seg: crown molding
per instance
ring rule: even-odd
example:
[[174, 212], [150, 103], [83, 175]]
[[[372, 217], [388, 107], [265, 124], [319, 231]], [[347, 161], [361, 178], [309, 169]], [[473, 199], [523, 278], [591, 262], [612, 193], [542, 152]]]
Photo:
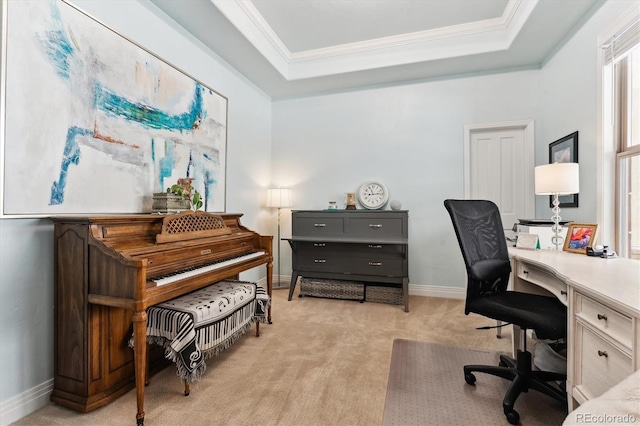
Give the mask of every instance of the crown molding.
[[287, 48], [262, 16], [249, 0], [210, 0], [273, 66], [288, 81], [401, 65], [504, 50], [508, 49], [524, 25], [539, 0], [509, 0], [503, 14], [497, 18], [423, 31], [292, 53]]

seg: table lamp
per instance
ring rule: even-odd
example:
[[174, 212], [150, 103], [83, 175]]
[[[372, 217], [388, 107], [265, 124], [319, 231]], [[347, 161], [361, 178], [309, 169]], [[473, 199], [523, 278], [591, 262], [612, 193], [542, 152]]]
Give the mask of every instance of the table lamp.
[[291, 207], [291, 190], [287, 188], [272, 188], [267, 190], [266, 207], [278, 208], [278, 218], [277, 225], [278, 223], [277, 240], [277, 256], [278, 260], [277, 267], [277, 273], [278, 279], [276, 288], [283, 288], [286, 286], [281, 286], [280, 263], [280, 246], [281, 242], [280, 238], [281, 220], [280, 213], [281, 215], [281, 208]]
[[552, 230], [554, 234], [552, 241], [558, 251], [563, 243], [564, 238], [559, 235], [562, 230], [560, 213], [559, 200], [559, 195], [567, 195], [579, 193], [579, 163], [552, 163], [554, 164], [543, 165], [535, 167], [535, 193], [538, 195], [553, 195], [553, 206], [552, 210], [553, 214], [551, 218], [553, 222]]

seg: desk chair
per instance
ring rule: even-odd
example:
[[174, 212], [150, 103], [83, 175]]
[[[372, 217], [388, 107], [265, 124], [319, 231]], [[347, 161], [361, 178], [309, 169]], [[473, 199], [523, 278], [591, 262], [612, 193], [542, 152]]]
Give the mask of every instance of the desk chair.
[[506, 242], [498, 207], [493, 202], [484, 200], [455, 200], [447, 199], [444, 204], [451, 218], [466, 267], [468, 281], [465, 308], [465, 314], [472, 312], [490, 318], [517, 325], [523, 330], [524, 340], [523, 350], [518, 350], [516, 360], [501, 354], [499, 366], [468, 365], [464, 367], [464, 375], [466, 383], [473, 385], [476, 379], [472, 372], [481, 372], [501, 377], [512, 381], [503, 400], [503, 409], [509, 423], [518, 425], [519, 415], [514, 409], [515, 402], [521, 393], [534, 389], [566, 403], [566, 393], [554, 384], [547, 382], [566, 381], [566, 375], [550, 372], [532, 371], [531, 363], [532, 359], [531, 354], [526, 348], [526, 329], [533, 329], [539, 339], [559, 339], [567, 337], [567, 318], [566, 307], [554, 297], [507, 291], [508, 282], [511, 269]]

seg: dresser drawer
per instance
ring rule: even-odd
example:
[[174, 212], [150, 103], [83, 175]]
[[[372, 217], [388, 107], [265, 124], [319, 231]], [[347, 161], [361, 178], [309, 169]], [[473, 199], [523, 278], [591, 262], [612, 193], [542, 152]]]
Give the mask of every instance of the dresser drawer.
[[297, 270], [304, 276], [304, 271], [315, 272], [331, 272], [358, 275], [389, 276], [390, 277], [401, 277], [406, 275], [404, 265], [406, 264], [403, 259], [397, 256], [372, 256], [346, 255], [345, 253], [331, 252], [307, 251], [298, 251], [296, 262]]
[[338, 215], [327, 215], [305, 216], [299, 215], [293, 223], [293, 234], [309, 237], [317, 237], [320, 239], [330, 237], [343, 237], [345, 232], [345, 221], [343, 217]]
[[632, 359], [628, 354], [621, 350], [589, 328], [578, 322], [576, 326], [576, 337], [578, 341], [576, 348], [576, 367], [574, 386], [588, 399], [597, 397], [621, 381], [633, 372]]
[[567, 306], [567, 287], [565, 283], [549, 272], [532, 264], [520, 261], [517, 261], [516, 274], [518, 279], [535, 284], [531, 292], [537, 288], [542, 288], [553, 294], [560, 301]]
[[405, 231], [406, 223], [402, 217], [396, 216], [388, 216], [377, 214], [371, 216], [347, 218], [348, 223], [347, 227], [348, 237], [359, 238], [384, 239], [387, 238], [406, 238], [407, 234]]
[[381, 254], [403, 256], [405, 251], [403, 246], [398, 244], [381, 244], [373, 243], [369, 244], [365, 243], [343, 243], [321, 242], [297, 242], [295, 247], [299, 250], [312, 251], [319, 253], [333, 252], [332, 251], [344, 253], [357, 253], [369, 256], [376, 256]]
[[632, 319], [590, 298], [579, 293], [576, 293], [575, 313], [578, 318], [619, 342], [630, 351], [632, 347]]

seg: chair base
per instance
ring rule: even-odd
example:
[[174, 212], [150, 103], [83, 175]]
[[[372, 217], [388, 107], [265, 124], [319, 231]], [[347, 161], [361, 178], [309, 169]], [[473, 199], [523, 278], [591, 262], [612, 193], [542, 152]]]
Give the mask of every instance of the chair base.
[[473, 372], [478, 372], [490, 374], [512, 381], [503, 399], [503, 411], [509, 423], [514, 425], [519, 423], [519, 415], [514, 409], [514, 404], [521, 393], [526, 392], [530, 389], [536, 390], [566, 404], [567, 400], [566, 393], [558, 387], [547, 382], [566, 381], [566, 375], [558, 373], [539, 371], [532, 371], [531, 366], [531, 353], [527, 351], [518, 351], [516, 359], [503, 355], [500, 356], [500, 361], [498, 366], [479, 365], [470, 365], [464, 366], [464, 371], [465, 381], [471, 385], [475, 384], [476, 379]]

